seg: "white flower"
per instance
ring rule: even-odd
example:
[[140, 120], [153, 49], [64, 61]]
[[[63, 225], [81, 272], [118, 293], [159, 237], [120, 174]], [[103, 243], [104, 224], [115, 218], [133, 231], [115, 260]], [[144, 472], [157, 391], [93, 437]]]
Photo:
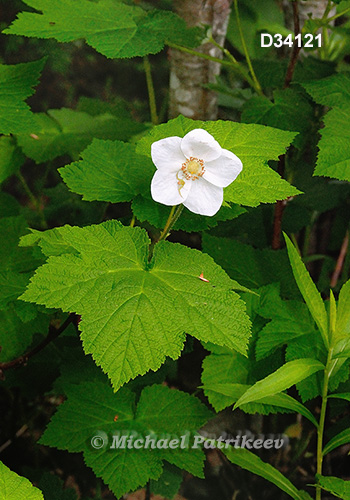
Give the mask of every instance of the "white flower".
[[202, 129], [194, 129], [182, 138], [175, 136], [159, 140], [152, 144], [151, 153], [152, 159], [157, 169], [153, 177], [151, 185], [151, 195], [154, 200], [165, 205], [177, 205], [181, 203], [191, 211], [200, 215], [212, 216], [220, 210], [223, 200], [223, 189], [233, 182], [242, 170], [243, 166], [241, 160], [233, 153], [221, 147], [217, 141], [207, 132]]

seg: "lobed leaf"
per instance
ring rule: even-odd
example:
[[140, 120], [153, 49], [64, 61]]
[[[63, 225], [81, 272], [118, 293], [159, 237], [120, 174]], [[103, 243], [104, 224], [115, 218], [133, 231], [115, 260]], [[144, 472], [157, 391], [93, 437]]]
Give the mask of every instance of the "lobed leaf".
[[33, 87], [37, 85], [42, 70], [46, 60], [43, 59], [33, 62], [14, 65], [6, 65], [0, 64], [0, 134], [15, 134], [30, 131], [34, 123], [34, 116], [29, 107], [24, 101], [34, 93]]
[[[180, 354], [184, 340], [184, 331], [201, 340], [227, 346], [245, 354], [250, 331], [250, 323], [245, 311], [244, 303], [232, 289], [240, 286], [228, 277], [225, 272], [206, 255], [178, 244], [162, 242], [155, 246], [152, 261], [148, 264], [148, 234], [139, 228], [127, 228], [115, 221], [108, 221], [99, 225], [82, 228], [66, 226], [44, 234], [56, 235], [51, 242], [50, 253], [62, 251], [62, 255], [52, 255], [44, 266], [38, 269], [22, 299], [28, 301], [77, 313], [83, 317], [80, 325], [85, 353], [91, 353], [96, 362], [109, 376], [115, 389], [137, 375], [146, 373], [149, 369], [157, 370], [168, 355], [175, 360]], [[202, 272], [210, 282], [203, 282], [198, 278]], [[69, 253], [64, 249], [69, 247]]]
[[111, 0], [101, 0], [94, 2], [87, 0], [24, 0], [25, 4], [42, 13], [23, 12], [19, 14], [17, 19], [3, 33], [41, 38], [54, 38], [61, 42], [68, 42], [84, 38], [88, 44], [108, 58], [122, 58], [140, 56], [157, 53], [163, 48], [166, 40], [173, 41], [177, 43], [193, 46], [199, 45], [199, 35], [202, 31], [197, 28], [187, 28], [185, 21], [174, 13], [166, 11], [155, 10], [147, 12], [140, 8]]
[[[146, 484], [149, 479], [157, 480], [162, 475], [162, 461], [164, 460], [200, 476], [203, 475], [204, 452], [199, 449], [188, 449], [112, 448], [111, 437], [135, 434], [141, 436], [154, 435], [159, 439], [163, 436], [180, 437], [188, 432], [197, 432], [199, 428], [207, 422], [211, 415], [205, 406], [196, 398], [185, 393], [163, 386], [155, 385], [146, 387], [142, 392], [135, 411], [135, 395], [124, 386], [116, 395], [106, 381], [94, 381], [94, 383], [86, 382], [76, 385], [67, 386], [67, 401], [61, 406], [53, 417], [40, 442], [50, 446], [74, 452], [83, 452], [86, 464], [91, 467], [96, 475], [105, 481], [117, 497]], [[103, 447], [95, 450], [91, 444], [94, 436], [100, 436], [103, 440]]]
[[8, 468], [0, 461], [0, 486], [1, 496], [2, 500], [17, 500], [21, 499], [30, 500], [44, 500], [42, 492], [31, 484], [29, 480], [25, 478], [20, 476]]

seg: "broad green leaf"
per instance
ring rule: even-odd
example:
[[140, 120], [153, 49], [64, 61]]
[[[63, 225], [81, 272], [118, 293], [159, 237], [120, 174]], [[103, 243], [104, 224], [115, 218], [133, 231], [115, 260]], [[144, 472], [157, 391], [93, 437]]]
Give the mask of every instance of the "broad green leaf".
[[284, 90], [276, 90], [274, 93], [274, 102], [265, 97], [259, 96], [254, 96], [244, 105], [241, 120], [245, 123], [254, 123], [266, 125], [280, 129], [299, 132], [298, 136], [294, 139], [294, 145], [301, 147], [305, 141], [305, 138], [312, 125], [313, 111], [308, 99], [301, 94], [289, 88]]
[[337, 315], [336, 328], [336, 336], [338, 337], [350, 334], [350, 280], [348, 280], [342, 287], [340, 291], [338, 303]]
[[246, 391], [239, 399], [235, 405], [235, 408], [239, 407], [244, 404], [255, 401], [265, 397], [271, 396], [283, 391], [292, 386], [316, 372], [324, 369], [324, 365], [320, 362], [316, 360], [308, 358], [288, 362], [276, 371], [259, 381]]
[[[231, 220], [246, 212], [245, 209], [237, 205], [231, 206], [222, 206], [220, 210], [212, 217], [195, 214], [184, 207], [184, 211], [181, 214], [181, 216], [173, 226], [173, 230], [181, 230], [189, 232], [200, 231], [217, 226], [220, 221]], [[137, 219], [142, 222], [147, 221], [157, 228], [162, 229], [165, 225], [169, 215], [170, 207], [155, 202], [150, 198], [139, 196], [132, 201], [132, 210]]]
[[350, 104], [350, 73], [338, 73], [329, 77], [308, 82], [301, 84], [305, 89], [318, 104], [331, 107], [336, 106], [345, 106]]
[[295, 279], [302, 295], [321, 333], [325, 345], [328, 346], [328, 322], [327, 315], [323, 301], [319, 293], [297, 251], [287, 235], [285, 235], [286, 244], [291, 265]]
[[296, 195], [301, 192], [279, 176], [277, 172], [268, 167], [267, 160], [277, 160], [279, 156], [285, 153], [286, 149], [291, 143], [296, 134], [292, 132], [275, 129], [261, 125], [237, 123], [230, 121], [211, 121], [207, 122], [195, 121], [180, 116], [166, 123], [153, 128], [149, 134], [140, 140], [137, 146], [137, 152], [149, 156], [151, 151], [151, 144], [156, 141], [169, 136], [178, 136], [182, 137], [190, 131], [196, 128], [202, 128], [208, 131], [219, 143], [223, 148], [231, 151], [239, 157], [243, 164], [243, 170], [236, 180], [224, 190], [224, 201], [250, 206], [256, 206], [260, 203], [272, 203], [277, 200]]
[[[233, 401], [231, 395], [227, 396], [214, 390], [210, 390], [213, 384], [229, 384], [246, 387], [249, 370], [249, 360], [243, 356], [226, 348], [220, 347], [215, 347], [211, 354], [206, 357], [203, 362], [203, 368], [201, 380], [204, 387], [204, 392], [213, 408], [218, 412], [231, 405]], [[236, 390], [239, 391], [239, 386]]]
[[350, 500], [350, 481], [345, 481], [339, 478], [330, 476], [322, 476], [317, 473], [316, 477], [320, 486], [325, 490], [328, 491], [335, 496], [344, 500]]
[[29, 480], [25, 478], [20, 476], [8, 468], [0, 461], [0, 482], [1, 500], [45, 500], [40, 490], [36, 488], [31, 484]]
[[0, 219], [0, 233], [7, 236], [3, 238], [0, 248], [0, 260], [1, 264], [0, 275], [0, 344], [2, 348], [0, 352], [0, 362], [8, 361], [24, 353], [26, 349], [30, 344], [35, 333], [42, 333], [46, 335], [48, 331], [49, 319], [46, 315], [38, 314], [37, 308], [31, 304], [29, 310], [27, 307], [23, 309], [17, 299], [25, 290], [35, 268], [42, 263], [41, 259], [36, 258], [32, 249], [18, 247], [19, 238], [26, 230], [26, 221], [21, 217], [10, 217]]
[[288, 344], [295, 339], [304, 335], [312, 334], [317, 336], [314, 322], [306, 306], [303, 302], [295, 301], [284, 301], [280, 298], [279, 289], [274, 286], [266, 286], [259, 290], [260, 299], [256, 311], [260, 316], [266, 319], [272, 319], [259, 332], [255, 348], [257, 360], [262, 359], [268, 355], [278, 347]]
[[332, 109], [328, 112], [324, 119], [324, 127], [320, 132], [322, 137], [318, 144], [319, 148], [319, 152], [316, 166], [314, 174], [329, 177], [334, 177], [338, 179], [350, 181], [350, 105], [346, 105]]
[[[55, 237], [51, 242], [51, 248], [59, 234], [57, 249], [62, 248], [62, 255], [50, 257], [45, 265], [38, 269], [22, 299], [82, 315], [80, 325], [85, 353], [92, 353], [96, 362], [109, 376], [115, 389], [137, 375], [146, 373], [149, 369], [157, 370], [168, 356], [176, 360], [183, 346], [185, 332], [201, 340], [223, 345], [245, 354], [250, 327], [244, 304], [232, 289], [238, 286], [210, 257], [198, 251], [176, 244], [161, 242], [155, 246], [152, 261], [148, 264], [149, 241], [147, 233], [139, 228], [128, 228], [115, 221], [108, 221], [99, 225], [82, 228], [66, 226], [55, 230]], [[202, 272], [210, 282], [204, 282], [198, 278]], [[51, 233], [43, 233], [43, 238], [50, 237]], [[70, 253], [65, 253], [64, 241]]]
[[12, 65], [4, 65], [0, 64], [0, 134], [20, 133], [25, 132], [30, 130], [34, 123], [34, 116], [25, 102], [26, 99], [34, 93], [33, 87], [36, 86], [45, 62], [45, 58], [34, 62]]
[[0, 362], [7, 362], [25, 353], [32, 341], [35, 334], [47, 335], [49, 326], [50, 319], [48, 315], [42, 314], [35, 312], [34, 320], [29, 317], [29, 321], [23, 321], [18, 313], [14, 304], [13, 304], [5, 311], [0, 311], [0, 344], [2, 347], [0, 354]]
[[82, 159], [58, 170], [64, 181], [72, 191], [82, 195], [84, 200], [90, 201], [97, 200], [115, 203], [130, 200], [141, 192], [149, 191], [151, 179], [154, 171], [154, 167], [151, 161], [146, 157], [135, 153], [135, 145], [116, 141], [104, 141], [95, 139], [92, 143], [81, 155]]
[[299, 490], [279, 471], [271, 465], [263, 461], [253, 453], [243, 448], [235, 448], [231, 447], [228, 449], [222, 450], [230, 462], [266, 479], [277, 486], [280, 489], [286, 493], [295, 500], [311, 500], [311, 498], [305, 491]]
[[14, 141], [12, 137], [2, 136], [0, 139], [0, 184], [4, 181], [9, 177], [17, 172], [21, 165], [24, 163], [25, 159], [19, 148], [17, 148]]
[[198, 37], [199, 29], [188, 29], [183, 19], [171, 12], [155, 10], [147, 13], [137, 6], [129, 6], [124, 3], [111, 0], [101, 0], [97, 2], [91, 2], [87, 0], [24, 0], [27, 5], [42, 13], [21, 12], [10, 27], [6, 29], [3, 33], [42, 38], [54, 38], [61, 42], [68, 42], [83, 38], [96, 50], [109, 58], [118, 58], [140, 56], [157, 53], [163, 48], [166, 40], [173, 40], [179, 43], [195, 46], [199, 44]]
[[245, 286], [252, 288], [258, 288], [264, 285], [276, 282], [280, 283], [282, 293], [287, 296], [300, 294], [294, 282], [286, 250], [272, 250], [265, 248], [261, 250], [240, 242], [236, 239], [217, 237], [204, 233], [202, 237], [202, 245], [203, 251], [211, 255], [218, 264], [222, 266], [232, 279], [235, 279]]
[[348, 428], [338, 434], [329, 441], [325, 446], [323, 450], [323, 455], [325, 455], [332, 451], [336, 448], [350, 442], [350, 429]]
[[[311, 358], [315, 360], [318, 360], [326, 364], [328, 350], [326, 348], [320, 335], [314, 332], [301, 336], [297, 337], [289, 341], [286, 350], [286, 354], [285, 358], [287, 362], [297, 360], [300, 358]], [[322, 394], [322, 391], [324, 375], [323, 371], [318, 371], [304, 380], [300, 381], [296, 386], [301, 399], [304, 403]], [[338, 377], [334, 378], [330, 379], [331, 390], [336, 390], [337, 385], [342, 381]]]
[[[124, 387], [116, 395], [106, 381], [98, 381], [67, 386], [67, 401], [58, 408], [40, 442], [47, 445], [72, 452], [83, 452], [86, 464], [91, 467], [96, 475], [104, 480], [118, 498], [128, 492], [146, 484], [149, 479], [157, 480], [161, 476], [163, 459], [194, 474], [203, 476], [204, 452], [199, 449], [181, 449], [120, 448], [109, 449], [113, 443], [113, 436], [131, 435], [136, 432], [139, 437], [154, 435], [158, 438], [180, 437], [188, 432], [196, 432], [212, 416], [208, 409], [196, 398], [185, 393], [159, 385], [149, 386], [142, 391], [140, 399], [135, 410], [135, 395], [128, 389]], [[92, 445], [94, 436], [103, 437], [103, 446], [99, 449], [94, 449]]]
[[127, 120], [120, 119], [108, 113], [94, 116], [87, 113], [64, 108], [56, 110], [50, 110], [46, 113], [38, 113], [34, 115], [35, 123], [29, 132], [17, 135], [17, 140], [19, 145], [27, 156], [33, 159], [38, 163], [53, 159], [64, 154], [68, 154], [75, 160], [81, 151], [89, 145], [94, 138], [127, 140], [135, 133], [140, 132], [144, 127], [140, 124]]

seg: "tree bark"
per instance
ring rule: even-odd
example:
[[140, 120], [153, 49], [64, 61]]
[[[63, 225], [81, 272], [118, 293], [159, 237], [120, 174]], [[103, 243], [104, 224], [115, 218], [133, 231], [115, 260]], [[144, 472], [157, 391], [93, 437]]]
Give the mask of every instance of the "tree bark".
[[[299, 15], [301, 28], [303, 26], [305, 21], [309, 20], [309, 14], [311, 14], [313, 18], [321, 18], [328, 4], [328, 0], [308, 0], [299, 2]], [[293, 30], [293, 21], [292, 2], [289, 0], [282, 0], [282, 6], [283, 8], [286, 26], [288, 29]], [[329, 15], [333, 15], [335, 11], [332, 10], [332, 13]]]
[[[170, 90], [169, 117], [173, 118], [181, 114], [192, 119], [209, 120], [216, 120], [218, 112], [217, 99], [215, 92], [206, 89], [202, 86], [209, 83], [215, 83], [216, 79], [220, 72], [221, 65], [174, 49], [170, 49]], [[212, 35], [216, 42], [223, 46], [225, 40], [229, 18], [231, 0], [174, 0], [175, 11], [182, 16], [190, 27], [202, 24], [210, 25], [212, 29]], [[197, 50], [215, 57], [222, 58], [222, 51], [208, 43], [201, 46]]]

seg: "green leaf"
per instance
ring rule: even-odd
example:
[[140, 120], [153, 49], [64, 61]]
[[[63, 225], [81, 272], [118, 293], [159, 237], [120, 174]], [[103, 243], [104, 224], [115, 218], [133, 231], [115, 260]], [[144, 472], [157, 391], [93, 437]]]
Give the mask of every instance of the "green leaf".
[[2, 136], [0, 139], [0, 184], [13, 174], [15, 174], [24, 162], [25, 158], [22, 154], [19, 148], [17, 148], [14, 141], [12, 137]]
[[127, 140], [135, 133], [140, 132], [144, 127], [140, 124], [127, 120], [120, 119], [108, 113], [94, 116], [87, 113], [64, 108], [56, 110], [50, 110], [46, 113], [38, 113], [34, 115], [35, 122], [29, 133], [21, 134], [17, 135], [17, 140], [19, 145], [27, 156], [34, 159], [38, 164], [53, 159], [64, 154], [68, 154], [74, 159], [78, 156], [80, 152], [88, 146], [94, 138], [107, 139], [115, 140], [116, 139]]
[[324, 365], [320, 362], [316, 360], [308, 358], [288, 362], [275, 372], [260, 380], [245, 392], [235, 405], [235, 408], [239, 407], [244, 404], [258, 400], [262, 398], [274, 395], [294, 385], [316, 372], [324, 369]]
[[198, 35], [198, 28], [188, 29], [184, 20], [172, 12], [154, 10], [147, 13], [140, 8], [111, 0], [101, 0], [97, 3], [86, 0], [24, 0], [26, 4], [43, 14], [24, 12], [20, 13], [11, 26], [4, 31], [4, 33], [41, 38], [54, 38], [62, 43], [84, 38], [88, 44], [108, 58], [118, 58], [140, 56], [157, 53], [163, 48], [166, 40], [172, 41], [175, 37], [176, 43], [195, 46], [199, 44]]
[[320, 132], [322, 137], [318, 144], [319, 152], [314, 175], [317, 175], [337, 178], [337, 179], [350, 181], [350, 105], [335, 108], [328, 112], [324, 119], [324, 127]]
[[[155, 246], [152, 261], [148, 264], [149, 241], [147, 233], [139, 228], [128, 228], [115, 221], [108, 221], [99, 225], [82, 228], [66, 226], [43, 234], [43, 240], [51, 239], [51, 252], [55, 251], [54, 244], [58, 242], [56, 250], [64, 253], [59, 256], [51, 256], [46, 264], [38, 269], [22, 299], [82, 315], [80, 325], [85, 353], [92, 353], [96, 362], [109, 376], [116, 389], [136, 375], [146, 373], [149, 369], [157, 370], [168, 356], [174, 359], [178, 357], [183, 346], [185, 332], [201, 340], [227, 346], [245, 354], [250, 327], [244, 304], [232, 289], [238, 286], [210, 257], [198, 251], [176, 244], [161, 242]], [[210, 282], [204, 282], [198, 278], [202, 272]]]
[[[194, 214], [184, 207], [184, 210], [181, 214], [181, 216], [173, 226], [173, 230], [182, 230], [188, 232], [200, 231], [217, 226], [220, 221], [231, 220], [246, 212], [245, 209], [237, 205], [231, 206], [222, 206], [220, 210], [212, 217]], [[142, 222], [147, 221], [157, 228], [162, 229], [165, 225], [170, 211], [169, 207], [155, 202], [151, 199], [143, 196], [137, 196], [132, 203], [132, 210], [137, 219]]]
[[265, 97], [259, 96], [254, 96], [244, 105], [241, 120], [245, 123], [254, 123], [266, 125], [280, 129], [299, 132], [299, 134], [294, 140], [294, 146], [301, 147], [305, 142], [305, 138], [312, 125], [313, 110], [308, 99], [301, 94], [290, 88], [283, 90], [276, 90], [274, 93], [274, 102]]
[[323, 450], [323, 455], [325, 455], [332, 451], [336, 448], [350, 442], [350, 429], [348, 428], [338, 434], [329, 441], [326, 445]]
[[152, 176], [154, 172], [154, 167], [151, 161], [146, 157], [135, 153], [135, 145], [114, 141], [104, 141], [95, 139], [92, 143], [81, 155], [82, 159], [78, 162], [73, 163], [58, 170], [64, 181], [72, 191], [82, 195], [84, 200], [90, 201], [97, 200], [115, 203], [130, 200], [141, 192], [149, 191]]
[[350, 500], [350, 481], [345, 481], [339, 478], [330, 476], [324, 476], [317, 474], [316, 477], [320, 486], [325, 490], [328, 491], [335, 496], [344, 500]]
[[183, 479], [181, 471], [177, 468], [173, 466], [169, 465], [165, 463], [164, 466], [163, 472], [159, 479], [156, 481], [151, 480], [150, 485], [150, 489], [154, 495], [159, 495], [162, 497], [169, 499], [173, 499], [178, 492]]
[[[185, 449], [177, 448], [173, 449], [127, 448], [111, 448], [113, 435], [119, 436], [137, 434], [138, 438], [153, 434], [158, 438], [180, 437], [188, 432], [196, 432], [212, 416], [205, 406], [196, 398], [185, 393], [163, 386], [155, 385], [144, 388], [135, 411], [135, 396], [128, 388], [122, 388], [116, 395], [106, 382], [96, 381], [93, 383], [87, 382], [77, 385], [67, 386], [67, 401], [61, 405], [51, 421], [40, 442], [44, 444], [73, 452], [83, 452], [86, 464], [91, 467], [96, 475], [104, 480], [118, 498], [128, 492], [146, 484], [149, 479], [157, 480], [162, 474], [162, 461], [165, 460], [181, 468], [184, 466], [189, 472], [202, 476], [204, 454], [202, 450]], [[95, 435], [103, 437], [104, 447], [95, 450], [91, 444]]]
[[348, 393], [342, 393], [330, 394], [326, 397], [331, 398], [342, 399], [350, 402], [350, 392]]
[[235, 448], [231, 447], [227, 449], [222, 450], [230, 462], [266, 479], [276, 485], [280, 489], [286, 493], [295, 500], [311, 500], [311, 498], [305, 491], [299, 490], [280, 472], [271, 465], [263, 461], [253, 453], [243, 448]]
[[[324, 344], [321, 336], [313, 332], [289, 340], [286, 351], [286, 361], [292, 361], [297, 360], [300, 358], [309, 358], [326, 363], [327, 355], [327, 350]], [[324, 375], [323, 371], [319, 371], [299, 382], [296, 387], [301, 398], [304, 403], [309, 400], [321, 395]]]
[[292, 132], [275, 129], [261, 125], [237, 123], [230, 121], [211, 121], [207, 122], [195, 121], [180, 116], [166, 123], [153, 128], [151, 132], [139, 141], [136, 151], [141, 154], [151, 156], [151, 144], [156, 141], [171, 136], [178, 136], [182, 137], [190, 131], [196, 128], [202, 128], [208, 131], [219, 143], [223, 148], [231, 151], [239, 157], [243, 164], [243, 170], [236, 180], [224, 190], [224, 201], [250, 206], [256, 206], [260, 203], [270, 203], [301, 193], [297, 189], [281, 178], [278, 173], [268, 167], [267, 160], [277, 160], [280, 155], [284, 154], [296, 134]]
[[285, 236], [286, 243], [291, 265], [295, 279], [302, 295], [307, 305], [309, 310], [315, 321], [321, 333], [325, 346], [328, 346], [328, 322], [327, 315], [323, 301], [320, 295], [297, 251], [287, 235]]
[[277, 348], [289, 343], [295, 339], [301, 336], [310, 334], [317, 335], [315, 328], [314, 322], [305, 304], [298, 301], [284, 301], [280, 298], [279, 289], [273, 286], [267, 286], [259, 290], [260, 298], [259, 304], [256, 311], [260, 316], [266, 319], [272, 319], [259, 331], [255, 349], [257, 360], [264, 358]]
[[343, 106], [350, 105], [350, 73], [338, 73], [329, 77], [308, 82], [301, 84], [305, 89], [318, 104], [331, 107], [336, 106]]
[[[318, 427], [318, 423], [310, 411], [298, 401], [287, 394], [283, 393], [279, 393], [271, 396], [261, 398], [255, 401], [254, 408], [254, 412], [265, 414], [267, 412], [263, 410], [271, 406], [276, 407], [276, 413], [280, 410], [288, 410], [299, 413], [305, 417], [317, 427]], [[221, 383], [209, 383], [203, 387], [205, 394], [212, 392], [225, 396], [230, 403], [225, 406], [228, 406], [234, 403], [241, 398], [246, 391], [252, 386], [243, 384]], [[252, 413], [249, 410], [249, 405], [242, 404], [240, 408], [248, 413]], [[261, 406], [261, 410], [259, 412], [259, 406]]]
[[16, 474], [8, 468], [0, 461], [0, 488], [2, 500], [18, 500], [22, 499], [29, 500], [45, 500], [40, 490], [36, 488], [31, 484], [29, 480]]
[[24, 101], [34, 93], [33, 87], [37, 85], [42, 70], [45, 63], [45, 59], [32, 62], [13, 65], [4, 65], [0, 64], [0, 133], [5, 134], [26, 132], [30, 130], [34, 123], [33, 115], [29, 107]]
[[342, 336], [350, 334], [350, 280], [348, 280], [342, 287], [339, 294], [338, 306], [337, 311], [336, 332], [336, 336]]
[[292, 295], [299, 294], [298, 290], [294, 282], [286, 250], [271, 250], [266, 248], [261, 250], [233, 239], [212, 236], [208, 234], [203, 234], [202, 239], [202, 245], [203, 251], [211, 255], [218, 264], [222, 266], [232, 279], [236, 280], [243, 285], [249, 288], [257, 288], [275, 282], [279, 282], [281, 286], [281, 291], [286, 295]]
[[[202, 381], [204, 392], [213, 408], [218, 412], [229, 406], [234, 402], [231, 395], [228, 396], [211, 389], [213, 383], [223, 385], [230, 383], [234, 385], [247, 387], [247, 378], [249, 371], [249, 360], [243, 356], [226, 348], [216, 346], [211, 354], [205, 358], [203, 362]], [[236, 391], [240, 391], [239, 386]]]

